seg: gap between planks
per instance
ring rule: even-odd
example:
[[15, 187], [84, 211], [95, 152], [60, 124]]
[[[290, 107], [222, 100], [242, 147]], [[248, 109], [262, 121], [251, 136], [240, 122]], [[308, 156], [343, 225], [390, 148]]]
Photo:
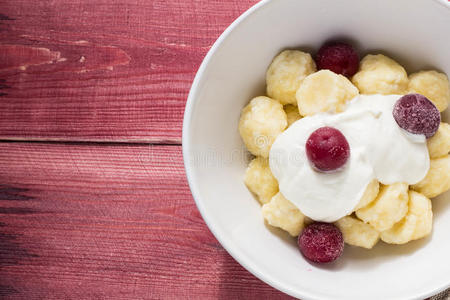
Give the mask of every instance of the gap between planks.
[[140, 142], [118, 141], [76, 141], [54, 140], [39, 140], [15, 139], [11, 140], [7, 139], [0, 139], [0, 143], [21, 143], [44, 144], [51, 144], [74, 145], [84, 145], [89, 146], [93, 145], [104, 146], [171, 146], [178, 147], [182, 146], [182, 143], [177, 141], [178, 142]]

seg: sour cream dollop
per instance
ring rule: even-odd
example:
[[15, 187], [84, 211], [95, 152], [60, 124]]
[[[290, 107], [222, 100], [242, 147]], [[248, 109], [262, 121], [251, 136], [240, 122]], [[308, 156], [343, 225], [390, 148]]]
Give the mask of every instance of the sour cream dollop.
[[[414, 184], [422, 180], [426, 175], [430, 166], [430, 162], [425, 135], [417, 135], [406, 132], [398, 126], [392, 115], [393, 107], [401, 95], [360, 95], [350, 101], [345, 111], [337, 114], [323, 113], [303, 118], [294, 123], [276, 139], [271, 149], [269, 159], [271, 171], [279, 183], [281, 193], [306, 215], [316, 221], [333, 222], [351, 213], [359, 202], [369, 183], [375, 178], [384, 185], [400, 182]], [[341, 131], [346, 138], [350, 146], [350, 157], [343, 169], [333, 173], [323, 173], [315, 171], [311, 166], [306, 155], [305, 144], [311, 133], [324, 126], [333, 127]]]

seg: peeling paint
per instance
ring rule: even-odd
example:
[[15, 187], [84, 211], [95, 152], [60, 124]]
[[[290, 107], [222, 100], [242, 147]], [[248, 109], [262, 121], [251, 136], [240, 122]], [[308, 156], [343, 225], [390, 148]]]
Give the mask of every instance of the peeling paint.
[[0, 70], [5, 70], [18, 69], [24, 71], [31, 66], [36, 66], [46, 64], [51, 64], [57, 61], [61, 58], [61, 53], [57, 51], [52, 51], [47, 48], [43, 48], [21, 45], [0, 45]]
[[[0, 45], [0, 71], [11, 70], [19, 70], [23, 72], [27, 71], [30, 67], [41, 66], [49, 71], [57, 72], [61, 71], [83, 73], [98, 70], [106, 70], [113, 71], [114, 67], [128, 65], [132, 59], [125, 51], [118, 47], [110, 45], [99, 45], [91, 43], [87, 41], [74, 41], [76, 42], [65, 41], [66, 44], [59, 44], [51, 47], [55, 47], [60, 51], [53, 51], [46, 47], [35, 47], [24, 45]], [[37, 40], [35, 37], [25, 36], [29, 39]], [[64, 57], [61, 57], [61, 53], [64, 53]]]
[[79, 41], [75, 41], [72, 43], [79, 45], [83, 45], [90, 44], [88, 41], [84, 40], [77, 40]]

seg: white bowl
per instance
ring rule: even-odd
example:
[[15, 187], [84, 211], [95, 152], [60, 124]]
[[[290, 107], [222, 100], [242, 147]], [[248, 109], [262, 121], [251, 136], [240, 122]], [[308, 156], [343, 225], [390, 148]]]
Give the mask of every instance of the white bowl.
[[[260, 206], [244, 185], [243, 176], [249, 159], [239, 135], [237, 126], [241, 110], [252, 97], [264, 94], [265, 72], [273, 57], [284, 48], [297, 48], [312, 51], [331, 38], [344, 38], [353, 42], [362, 54], [383, 51], [405, 66], [409, 73], [422, 69], [435, 68], [450, 74], [450, 4], [443, 0], [303, 0], [274, 0], [260, 2], [235, 21], [222, 35], [211, 49], [200, 68], [194, 82], [187, 102], [183, 130], [183, 152], [188, 180], [197, 205], [209, 228], [224, 247], [237, 261], [261, 280], [290, 295], [304, 299], [423, 299], [450, 287], [450, 204], [450, 193], [433, 200], [434, 230], [431, 237], [401, 246], [390, 246], [380, 242], [372, 251], [347, 246], [344, 254], [337, 262], [326, 266], [313, 265], [304, 259], [297, 249], [295, 241], [280, 231], [265, 226], [260, 211]], [[450, 120], [449, 110], [443, 118]]]

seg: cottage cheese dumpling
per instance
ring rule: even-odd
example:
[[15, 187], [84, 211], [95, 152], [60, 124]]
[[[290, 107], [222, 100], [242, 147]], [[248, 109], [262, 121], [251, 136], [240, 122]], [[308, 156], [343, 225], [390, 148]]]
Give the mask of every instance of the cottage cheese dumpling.
[[260, 157], [257, 157], [251, 161], [246, 171], [244, 181], [249, 190], [255, 194], [262, 205], [263, 204], [268, 203], [271, 199], [279, 190], [277, 181], [274, 177], [269, 167], [268, 159]]
[[450, 102], [450, 86], [448, 78], [445, 74], [434, 71], [422, 71], [417, 73], [411, 74], [409, 77], [409, 92], [422, 94], [434, 103], [440, 112], [446, 110]]
[[267, 89], [267, 95], [272, 98], [277, 100], [282, 104], [296, 104], [296, 100], [295, 93], [306, 76], [315, 72], [316, 70], [316, 65], [310, 54], [296, 50], [286, 50], [277, 55], [269, 67], [266, 75]]
[[402, 219], [406, 215], [408, 208], [408, 185], [405, 183], [398, 183], [382, 187], [378, 196], [370, 205], [356, 211], [356, 214], [358, 218], [371, 225], [379, 231], [384, 231], [389, 229]]
[[409, 191], [409, 207], [407, 215], [390, 229], [381, 233], [381, 238], [384, 242], [392, 244], [404, 244], [410, 241], [422, 238], [430, 234], [432, 229], [432, 221], [433, 217], [431, 200], [419, 193], [413, 191]]
[[267, 97], [255, 97], [242, 111], [239, 123], [239, 132], [247, 148], [253, 155], [267, 158], [271, 147], [277, 136], [283, 132], [287, 126], [287, 117], [282, 105], [278, 102]]
[[269, 203], [265, 204], [262, 208], [262, 214], [265, 219], [271, 226], [278, 227], [288, 232], [293, 236], [298, 236], [304, 227], [304, 216], [297, 207], [287, 200], [280, 192], [273, 197]]
[[389, 229], [381, 233], [380, 237], [383, 242], [390, 244], [404, 244], [412, 240], [417, 223], [417, 215], [406, 215], [404, 218]]
[[299, 111], [302, 116], [310, 116], [322, 112], [341, 112], [345, 109], [347, 102], [359, 94], [358, 89], [345, 77], [332, 72], [328, 70], [322, 70], [306, 77], [297, 92], [296, 95]]
[[361, 94], [381, 94], [385, 95], [396, 94], [401, 95], [406, 93], [408, 88], [408, 77], [404, 68], [392, 59], [380, 54], [376, 55], [368, 55], [364, 57], [360, 64], [360, 70], [353, 76], [352, 81], [354, 85], [358, 88]]
[[429, 235], [431, 233], [433, 225], [433, 220], [432, 203], [430, 199], [419, 193], [413, 191], [409, 191], [409, 209], [408, 214], [413, 214], [417, 216], [417, 220], [416, 227], [414, 233], [412, 237], [413, 240], [419, 239]]
[[411, 186], [411, 190], [412, 189], [424, 195], [429, 198], [433, 198], [449, 190], [450, 188], [450, 155], [445, 156], [437, 159], [431, 159], [430, 169], [425, 178], [418, 183]]
[[442, 157], [448, 155], [450, 151], [450, 124], [442, 122], [439, 127], [438, 130], [434, 136], [427, 140], [427, 144], [430, 156], [433, 159]]
[[372, 226], [361, 221], [356, 218], [348, 216], [337, 221], [335, 224], [341, 231], [343, 235], [345, 242], [350, 245], [371, 249], [378, 241], [380, 236], [379, 232], [372, 227]]
[[369, 184], [366, 189], [361, 199], [358, 204], [355, 208], [355, 210], [365, 207], [370, 204], [373, 200], [375, 200], [379, 192], [380, 185], [378, 181], [379, 180], [373, 179]]

